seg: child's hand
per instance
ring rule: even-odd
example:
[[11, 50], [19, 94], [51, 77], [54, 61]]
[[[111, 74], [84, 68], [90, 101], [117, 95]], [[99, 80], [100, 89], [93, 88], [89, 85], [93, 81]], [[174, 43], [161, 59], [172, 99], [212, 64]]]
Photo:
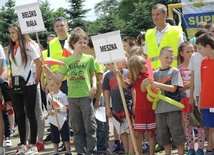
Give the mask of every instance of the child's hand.
[[151, 86], [151, 88], [159, 88], [158, 82], [156, 82], [153, 80], [149, 82]]
[[151, 78], [147, 78], [143, 80], [142, 83], [146, 86], [150, 84], [152, 80]]
[[93, 86], [90, 91], [89, 96], [92, 100], [93, 99], [95, 94], [96, 94], [97, 88], [94, 86]]
[[192, 106], [193, 108], [195, 104], [195, 101], [193, 97], [190, 97], [189, 100], [188, 104]]
[[106, 114], [108, 118], [111, 118], [112, 116], [112, 112], [110, 108], [107, 108], [106, 110]]
[[100, 107], [100, 102], [99, 101], [95, 101], [94, 106], [95, 110], [96, 109]]
[[47, 110], [48, 114], [53, 116], [54, 114], [55, 113], [51, 110]]
[[58, 114], [60, 111], [60, 107], [59, 106], [55, 106], [55, 109]]

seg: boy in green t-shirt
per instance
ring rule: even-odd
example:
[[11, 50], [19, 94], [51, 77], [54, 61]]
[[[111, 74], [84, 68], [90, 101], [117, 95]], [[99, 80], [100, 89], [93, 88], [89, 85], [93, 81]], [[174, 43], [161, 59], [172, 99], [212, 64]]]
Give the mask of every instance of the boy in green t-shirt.
[[94, 58], [89, 55], [83, 54], [88, 42], [88, 38], [84, 31], [80, 28], [76, 28], [71, 32], [71, 36], [69, 44], [74, 51], [73, 55], [72, 55], [62, 60], [66, 65], [61, 66], [59, 72], [58, 76], [52, 73], [48, 67], [43, 66], [43, 71], [49, 76], [57, 82], [61, 82], [65, 76], [67, 76], [68, 82], [68, 99], [69, 105], [70, 119], [72, 123], [72, 127], [74, 132], [74, 141], [75, 141], [74, 145], [76, 150], [78, 154], [89, 154], [93, 152], [96, 147], [96, 123], [94, 114], [94, 110], [92, 100], [96, 94], [97, 86], [95, 73], [95, 69]]

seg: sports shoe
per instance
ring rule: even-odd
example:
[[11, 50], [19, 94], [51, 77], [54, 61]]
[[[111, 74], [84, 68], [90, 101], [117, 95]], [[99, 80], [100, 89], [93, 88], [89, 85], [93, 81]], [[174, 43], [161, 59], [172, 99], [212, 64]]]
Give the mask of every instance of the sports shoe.
[[36, 146], [30, 146], [26, 149], [28, 150], [23, 154], [26, 155], [33, 155], [38, 154], [38, 150]]
[[66, 148], [63, 142], [62, 144], [59, 148], [58, 151], [61, 152], [66, 151]]
[[149, 151], [149, 144], [144, 142], [142, 148], [142, 153], [148, 153]]
[[197, 155], [204, 155], [204, 153], [203, 149], [198, 149], [196, 153], [194, 154]]
[[36, 146], [38, 151], [44, 150], [45, 148], [44, 149], [44, 144], [41, 142], [36, 142]]
[[187, 155], [195, 155], [195, 150], [194, 149], [190, 149], [187, 153]]
[[207, 151], [206, 150], [205, 155], [213, 155], [212, 152]]
[[109, 150], [109, 154], [111, 154], [118, 153], [120, 149], [120, 146], [118, 144], [114, 144], [112, 148]]
[[120, 145], [119, 154], [125, 154], [125, 150], [123, 144], [121, 143]]
[[19, 135], [19, 131], [17, 130], [12, 134], [10, 135], [14, 137], [20, 136]]
[[[19, 148], [15, 151], [18, 153], [20, 151], [21, 147], [22, 144], [18, 144]], [[29, 144], [26, 144], [25, 146], [26, 150], [29, 146]]]
[[51, 141], [51, 134], [48, 134], [44, 140], [42, 141], [46, 142]]
[[6, 137], [5, 140], [5, 146], [7, 147], [11, 147], [12, 145], [12, 143], [10, 137]]
[[155, 149], [156, 154], [157, 153], [164, 150], [164, 147], [162, 145], [158, 145]]
[[26, 146], [22, 144], [23, 145], [20, 145], [19, 149], [17, 151], [16, 155], [25, 155], [25, 153], [27, 150]]
[[5, 155], [5, 149], [2, 147], [0, 147], [0, 155]]

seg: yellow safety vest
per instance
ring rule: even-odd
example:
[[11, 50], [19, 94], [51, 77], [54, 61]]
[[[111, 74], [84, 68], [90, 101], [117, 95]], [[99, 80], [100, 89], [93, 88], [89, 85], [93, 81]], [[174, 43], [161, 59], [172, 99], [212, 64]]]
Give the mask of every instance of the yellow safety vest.
[[147, 53], [148, 57], [150, 60], [152, 68], [157, 69], [155, 68], [161, 67], [161, 64], [159, 59], [159, 55], [161, 48], [166, 47], [164, 46], [169, 46], [173, 49], [174, 53], [174, 60], [172, 64], [173, 67], [177, 67], [178, 63], [177, 59], [178, 53], [178, 49], [179, 39], [182, 34], [182, 29], [177, 26], [170, 26], [169, 30], [166, 32], [164, 34], [159, 46], [158, 45], [156, 38], [155, 29], [151, 29], [147, 30], [146, 35], [146, 39]]
[[[63, 53], [63, 49], [58, 38], [54, 38], [56, 39], [51, 40], [49, 44], [50, 58], [52, 58], [58, 60], [63, 60], [61, 59], [66, 58], [62, 55]], [[57, 73], [59, 69], [59, 65], [52, 65], [50, 69], [52, 70], [50, 71]], [[70, 36], [68, 36], [67, 41], [69, 41]]]

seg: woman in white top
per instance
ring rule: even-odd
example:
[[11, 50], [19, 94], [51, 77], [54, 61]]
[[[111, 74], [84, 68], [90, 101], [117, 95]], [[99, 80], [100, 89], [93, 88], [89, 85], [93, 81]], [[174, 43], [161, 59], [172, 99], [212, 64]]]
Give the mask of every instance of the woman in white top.
[[[21, 34], [21, 30], [18, 25], [14, 24], [9, 26], [8, 31], [9, 29], [10, 39], [9, 48], [8, 52], [9, 56], [9, 60], [11, 67], [11, 76], [12, 80], [15, 76], [20, 76], [24, 78], [25, 81], [27, 81], [25, 89], [22, 94], [18, 94], [14, 93], [15, 91], [12, 92], [11, 95], [12, 102], [16, 113], [17, 119], [17, 123], [19, 128], [19, 132], [21, 144], [19, 152], [15, 155], [23, 154], [28, 155], [33, 155], [39, 153], [35, 145], [36, 144], [37, 130], [37, 122], [35, 114], [35, 107], [36, 99], [37, 85], [40, 79], [41, 73], [41, 69], [42, 63], [40, 59], [40, 55], [38, 50], [36, 47], [36, 43], [26, 34]], [[26, 141], [26, 132], [25, 115], [27, 115], [30, 123], [31, 145], [27, 148], [25, 147]], [[36, 65], [36, 72], [32, 72], [31, 69], [34, 64]], [[14, 80], [16, 82], [17, 82], [17, 80]], [[35, 75], [32, 74], [35, 73]]]

